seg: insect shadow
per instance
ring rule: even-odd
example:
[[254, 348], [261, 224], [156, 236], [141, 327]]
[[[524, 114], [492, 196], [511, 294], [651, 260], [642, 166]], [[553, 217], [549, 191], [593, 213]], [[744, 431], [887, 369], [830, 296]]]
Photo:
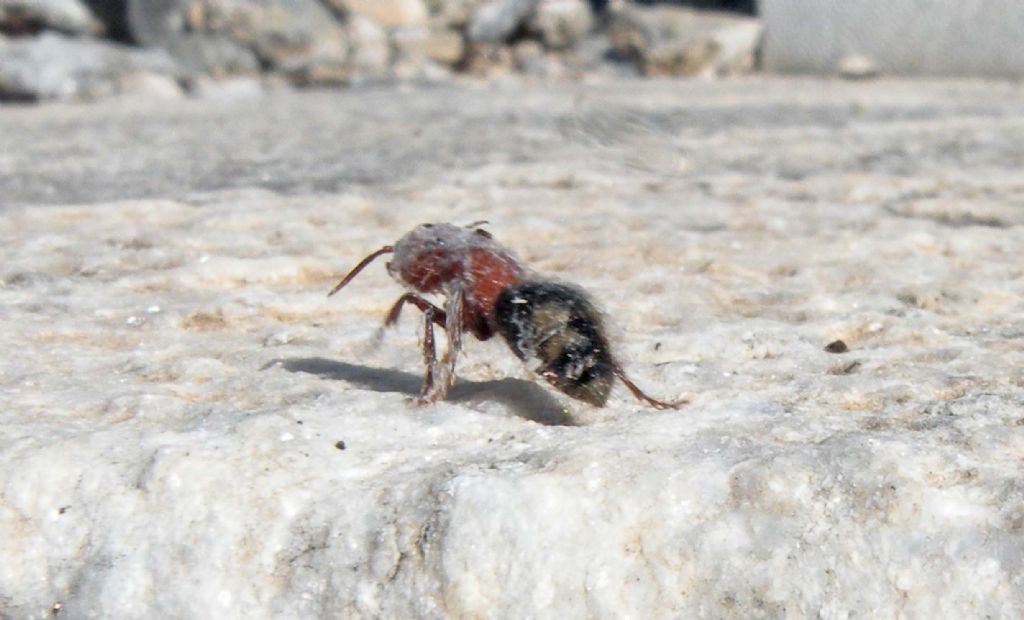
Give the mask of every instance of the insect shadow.
[[[447, 400], [455, 402], [465, 402], [488, 399], [502, 403], [518, 416], [541, 424], [555, 426], [577, 426], [576, 422], [556, 399], [535, 383], [518, 379], [507, 378], [480, 382], [460, 380], [448, 393]], [[302, 372], [337, 380], [343, 380], [377, 392], [395, 392], [416, 396], [420, 394], [423, 377], [410, 373], [392, 369], [382, 369], [346, 363], [319, 357], [308, 358], [278, 359], [266, 364], [263, 369], [278, 365], [291, 372]]]

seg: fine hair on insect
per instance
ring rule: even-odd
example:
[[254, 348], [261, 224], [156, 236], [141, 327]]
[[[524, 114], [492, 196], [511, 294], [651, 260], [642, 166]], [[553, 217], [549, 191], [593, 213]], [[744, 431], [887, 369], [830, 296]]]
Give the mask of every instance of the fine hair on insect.
[[[352, 281], [363, 269], [383, 254], [393, 255], [385, 267], [390, 275], [408, 290], [393, 303], [384, 320], [385, 328], [396, 324], [406, 303], [422, 311], [423, 331], [422, 347], [425, 375], [417, 403], [425, 404], [443, 399], [454, 382], [456, 360], [461, 350], [463, 334], [468, 333], [484, 342], [499, 333], [516, 356], [525, 361], [534, 357], [541, 362], [535, 372], [557, 389], [571, 397], [598, 407], [605, 406], [616, 378], [639, 400], [659, 409], [678, 408], [688, 401], [662, 401], [645, 394], [626, 374], [611, 350], [601, 316], [591, 299], [581, 288], [540, 276], [525, 267], [478, 222], [465, 227], [444, 223], [425, 223], [416, 227], [392, 245], [386, 245], [364, 257], [327, 295], [332, 296]], [[444, 328], [447, 341], [443, 355], [438, 360], [434, 326]], [[438, 295], [445, 299], [442, 309], [423, 296]]]

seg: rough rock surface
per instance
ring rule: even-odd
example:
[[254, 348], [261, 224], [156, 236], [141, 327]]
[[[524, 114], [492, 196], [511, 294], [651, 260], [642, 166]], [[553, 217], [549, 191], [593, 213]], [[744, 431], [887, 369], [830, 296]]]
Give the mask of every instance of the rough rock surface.
[[[1019, 617], [1024, 614], [1024, 317], [1024, 186], [1021, 182], [1024, 88], [997, 84], [750, 80], [718, 83], [638, 81], [531, 88], [432, 87], [267, 96], [257, 100], [17, 108], [0, 116], [0, 396], [0, 617], [48, 617], [59, 602], [67, 617], [427, 617]], [[531, 267], [587, 287], [605, 308], [619, 355], [636, 380], [656, 395], [693, 400], [682, 412], [642, 408], [620, 387], [606, 409], [583, 407], [545, 389], [499, 342], [468, 342], [450, 401], [419, 409], [405, 402], [420, 383], [419, 322], [411, 311], [378, 347], [371, 346], [384, 312], [400, 291], [378, 263], [330, 301], [323, 294], [356, 261], [421, 221], [482, 221]], [[824, 350], [840, 339], [847, 353]]]

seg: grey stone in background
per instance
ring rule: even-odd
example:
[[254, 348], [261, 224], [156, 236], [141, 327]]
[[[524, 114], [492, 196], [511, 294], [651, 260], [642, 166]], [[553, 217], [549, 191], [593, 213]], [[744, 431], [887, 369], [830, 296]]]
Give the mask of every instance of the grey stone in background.
[[851, 56], [860, 56], [886, 74], [1008, 77], [1024, 78], [1024, 4], [1018, 0], [958, 0], [952, 3], [915, 0], [859, 0], [855, 2], [822, 2], [818, 0], [760, 0], [759, 7], [766, 31], [763, 56], [764, 68], [770, 71], [832, 75], [842, 70], [840, 65]]
[[878, 68], [870, 58], [859, 54], [850, 54], [840, 60], [837, 68], [839, 76], [845, 79], [869, 79], [877, 76], [879, 72]]
[[424, 26], [406, 26], [392, 29], [390, 35], [390, 40], [392, 55], [392, 72], [395, 78], [406, 80], [429, 78], [428, 62], [425, 51], [428, 38], [428, 29]]
[[426, 23], [428, 14], [427, 7], [422, 0], [326, 0], [332, 5], [344, 13], [352, 13], [361, 15], [386, 28], [420, 26]]
[[142, 44], [164, 48], [195, 71], [215, 74], [232, 74], [252, 70], [254, 64], [281, 71], [302, 83], [339, 82], [346, 78], [348, 47], [344, 29], [327, 8], [316, 0], [197, 0], [130, 0], [128, 6], [128, 22], [132, 38]]
[[382, 79], [390, 76], [391, 50], [387, 31], [377, 22], [363, 15], [354, 14], [349, 17], [347, 27], [350, 49], [349, 64], [350, 74], [353, 80]]
[[[636, 4], [645, 5], [650, 5], [663, 4], [683, 6], [700, 9], [726, 11], [730, 11], [749, 14], [755, 14], [755, 0], [627, 0]], [[594, 5], [607, 5], [608, 2], [594, 0]], [[621, 2], [623, 0], [612, 0], [612, 4], [617, 1]]]
[[[613, 71], [622, 76], [639, 67], [647, 74], [723, 74], [752, 69], [758, 30], [756, 25], [717, 17], [698, 20], [685, 12], [685, 25], [678, 6], [644, 7], [626, 0], [615, 3], [612, 22], [618, 36], [610, 39], [595, 14], [601, 3], [585, 0], [124, 0], [0, 0], [0, 16], [16, 16], [0, 24], [8, 34], [33, 35], [46, 31], [65, 30], [85, 35], [102, 30], [108, 40], [166, 52], [181, 67], [179, 78], [193, 93], [217, 91], [209, 80], [255, 79], [295, 85], [344, 85], [385, 80], [447, 80], [455, 71], [495, 79], [514, 71], [534, 77], [560, 79]], [[25, 99], [95, 96], [121, 89], [76, 87], [42, 88], [13, 87], [9, 77], [6, 97]], [[82, 64], [77, 59], [57, 59], [52, 41], [41, 46], [58, 67]], [[628, 63], [609, 63], [611, 41], [619, 44], [618, 59], [628, 58]], [[17, 58], [0, 59], [7, 67], [24, 65], [25, 51], [17, 51]], [[20, 48], [5, 46], [0, 53], [10, 55]]]
[[433, 22], [429, 28], [427, 38], [424, 44], [424, 53], [431, 60], [442, 65], [455, 67], [463, 58], [466, 48], [464, 37], [460, 31], [443, 22]]
[[476, 76], [495, 77], [513, 70], [534, 77], [553, 78], [578, 77], [585, 71], [593, 71], [595, 54], [591, 53], [596, 46], [601, 48], [596, 54], [603, 62], [608, 48], [607, 40], [594, 33], [595, 20], [592, 8], [585, 0], [539, 0], [535, 1], [493, 0], [477, 7], [465, 29], [465, 37], [468, 43], [460, 68]]
[[526, 20], [535, 10], [540, 0], [488, 0], [477, 8], [468, 24], [467, 31], [468, 39], [474, 43], [499, 44], [506, 42], [509, 38]]
[[43, 29], [50, 29], [75, 34], [99, 34], [102, 30], [102, 24], [90, 11], [88, 7], [78, 0], [0, 0], [0, 32], [24, 33], [37, 31]]
[[546, 77], [552, 73], [551, 68], [542, 45], [538, 42], [533, 40], [525, 40], [516, 44], [512, 49], [512, 57], [515, 68], [519, 71], [527, 75], [542, 77]]
[[190, 3], [186, 0], [126, 0], [126, 21], [133, 41], [144, 46], [166, 46], [174, 39], [185, 34], [187, 26], [187, 10]]
[[182, 75], [180, 69], [166, 53], [156, 50], [140, 50], [100, 40], [72, 38], [52, 31], [34, 38], [0, 39], [0, 100], [86, 99], [129, 92], [171, 94], [180, 93], [177, 81]]
[[[754, 18], [752, 0], [333, 0], [0, 0], [0, 34], [26, 36], [55, 31], [91, 38], [102, 32], [106, 40], [165, 50], [186, 71], [188, 88], [208, 79], [257, 79], [295, 85], [338, 85], [381, 80], [445, 80], [454, 72], [495, 79], [513, 71], [535, 77], [565, 79], [597, 74], [664, 76], [716, 76], [748, 73], [756, 70], [812, 72], [859, 80], [887, 73], [1024, 77], [1024, 46], [1019, 45], [1019, 33], [1024, 31], [1024, 6], [1015, 0], [966, 0], [952, 4], [910, 0], [821, 3], [808, 0], [761, 0], [761, 17]], [[26, 99], [92, 96], [121, 91], [121, 87], [101, 88], [58, 87], [24, 86], [33, 80], [11, 77], [25, 62], [27, 50], [42, 50], [57, 67], [43, 70], [46, 76], [77, 64], [86, 75], [88, 62], [54, 56], [57, 50], [72, 50], [51, 41], [36, 45], [2, 45], [0, 62], [7, 68], [6, 97]]]
[[463, 48], [461, 33], [452, 30], [448, 22], [431, 15], [431, 11], [439, 11], [443, 7], [426, 4], [423, 0], [327, 0], [346, 19], [351, 45], [350, 71], [352, 80], [357, 82], [364, 79], [428, 79], [447, 76], [451, 68], [461, 60]]
[[647, 7], [624, 3], [612, 9], [609, 16], [608, 32], [613, 48], [624, 57], [636, 60], [645, 75], [695, 75], [702, 74], [719, 75], [747, 72], [753, 69], [762, 33], [761, 25], [756, 19], [727, 13], [708, 13], [682, 7], [668, 6]]
[[587, 36], [594, 26], [593, 12], [584, 0], [547, 0], [541, 2], [527, 23], [527, 27], [545, 47], [554, 50], [565, 50], [574, 48]]
[[486, 0], [426, 0], [428, 11], [432, 19], [458, 29], [464, 29], [477, 9]]
[[209, 76], [220, 79], [233, 76], [258, 74], [261, 69], [260, 60], [256, 53], [248, 47], [232, 39], [205, 32], [184, 32], [177, 36], [171, 37], [163, 44], [156, 48], [167, 52], [192, 74]]

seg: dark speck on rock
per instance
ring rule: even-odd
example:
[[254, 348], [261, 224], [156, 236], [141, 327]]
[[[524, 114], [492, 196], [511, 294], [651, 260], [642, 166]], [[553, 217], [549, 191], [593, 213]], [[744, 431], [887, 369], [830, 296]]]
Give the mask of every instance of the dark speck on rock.
[[344, 441], [342, 440], [338, 440], [334, 445], [335, 448], [339, 450], [344, 450], [346, 449], [346, 445]]
[[849, 349], [845, 342], [841, 340], [836, 340], [831, 342], [825, 346], [825, 351], [832, 353], [845, 353], [849, 351]]

